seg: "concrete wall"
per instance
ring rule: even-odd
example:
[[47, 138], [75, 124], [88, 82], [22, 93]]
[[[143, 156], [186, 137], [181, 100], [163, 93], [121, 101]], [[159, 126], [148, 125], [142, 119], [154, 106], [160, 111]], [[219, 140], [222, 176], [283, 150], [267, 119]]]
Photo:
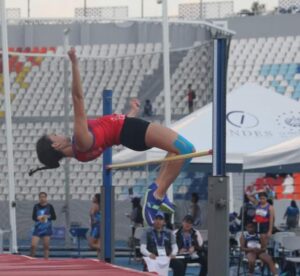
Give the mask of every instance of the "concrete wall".
[[236, 34], [234, 38], [247, 38], [266, 37], [293, 36], [300, 35], [300, 28], [299, 30], [300, 22], [300, 14], [292, 14], [290, 15], [283, 14], [279, 15], [256, 16], [236, 17], [230, 18], [227, 20], [228, 24], [228, 28], [234, 30]]
[[[39, 23], [29, 24], [9, 25], [8, 30], [9, 46], [13, 47], [38, 46], [54, 46], [63, 45], [63, 30], [68, 27], [72, 30], [70, 36], [70, 44], [75, 45], [95, 44], [144, 43], [150, 42], [152, 43], [161, 42], [162, 37], [161, 30], [161, 24], [157, 22], [135, 22], [131, 21], [122, 23], [92, 23], [74, 22], [70, 24], [45, 24], [41, 20]], [[300, 35], [300, 14], [282, 15], [254, 16], [227, 18], [228, 27], [236, 32], [235, 38], [243, 38]], [[196, 41], [203, 41], [209, 39], [209, 35], [207, 31], [197, 25], [174, 23], [170, 23], [170, 41], [173, 48], [187, 47], [192, 45]]]
[[[10, 47], [54, 46], [63, 45], [63, 30], [68, 27], [71, 29], [70, 38], [70, 45], [101, 44], [140, 43], [156, 43], [162, 41], [161, 23], [151, 22], [137, 22], [115, 23], [85, 23], [75, 22], [71, 24], [45, 24], [9, 25], [8, 30], [8, 41]], [[170, 40], [172, 48], [191, 47], [195, 41], [200, 41], [207, 40], [209, 36], [208, 32], [199, 26], [184, 24], [170, 24]]]

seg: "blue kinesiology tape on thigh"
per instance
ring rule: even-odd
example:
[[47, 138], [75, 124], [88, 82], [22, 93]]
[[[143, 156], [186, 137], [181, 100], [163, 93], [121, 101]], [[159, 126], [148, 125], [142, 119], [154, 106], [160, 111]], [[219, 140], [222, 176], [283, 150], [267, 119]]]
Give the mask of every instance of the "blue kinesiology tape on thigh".
[[[183, 137], [184, 136], [178, 135], [177, 139], [173, 142], [173, 146], [178, 150], [180, 154], [187, 154], [191, 153], [195, 151], [193, 144]], [[182, 169], [183, 169], [190, 163], [191, 159], [191, 158], [185, 160], [184, 165]]]

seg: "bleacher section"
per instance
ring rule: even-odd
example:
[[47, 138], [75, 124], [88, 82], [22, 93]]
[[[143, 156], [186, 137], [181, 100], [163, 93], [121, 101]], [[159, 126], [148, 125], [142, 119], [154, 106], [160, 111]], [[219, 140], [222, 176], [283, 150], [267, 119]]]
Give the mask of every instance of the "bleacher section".
[[[49, 193], [49, 198], [53, 200], [63, 200], [65, 196], [64, 180], [65, 176], [62, 167], [54, 173], [50, 171], [32, 177], [28, 177], [28, 171], [38, 165], [35, 150], [35, 143], [38, 138], [45, 133], [63, 133], [63, 125], [60, 116], [64, 116], [63, 99], [64, 80], [63, 75], [64, 60], [60, 58], [55, 58], [51, 56], [35, 58], [28, 56], [17, 56], [11, 55], [12, 65], [23, 60], [24, 67], [18, 69], [17, 66], [10, 66], [11, 86], [13, 93], [12, 104], [13, 118], [19, 118], [21, 122], [13, 124], [16, 191], [17, 200], [37, 200], [38, 192], [42, 189]], [[150, 75], [157, 69], [161, 56], [161, 43], [149, 44], [133, 44], [81, 46], [76, 46], [77, 56], [85, 56], [80, 58], [80, 67], [87, 111], [88, 115], [95, 116], [102, 113], [102, 92], [104, 88], [110, 88], [114, 91], [113, 108], [115, 112], [122, 112], [129, 98], [137, 97], [142, 82], [146, 76]], [[75, 161], [70, 161], [70, 189], [71, 199], [91, 200], [92, 195], [99, 191], [102, 175], [100, 171], [101, 165], [101, 159], [87, 164], [81, 164]], [[1, 171], [0, 200], [7, 200], [8, 195], [7, 180], [7, 169], [6, 158], [1, 158]], [[6, 156], [5, 125], [1, 124], [1, 136], [0, 150], [2, 156]], [[14, 49], [9, 50], [24, 53], [47, 53], [45, 48], [38, 48]], [[134, 179], [124, 183], [124, 179], [121, 174], [120, 178], [116, 177], [116, 184], [134, 184]], [[63, 47], [49, 48], [58, 55], [63, 54]], [[3, 92], [0, 109], [4, 110]], [[70, 67], [69, 69], [69, 82], [71, 82]], [[122, 58], [118, 59], [112, 58], [117, 56]]]
[[[42, 189], [49, 193], [49, 199], [64, 200], [64, 169], [60, 168], [54, 172], [48, 171], [38, 174], [30, 178], [27, 174], [30, 168], [38, 166], [35, 150], [35, 142], [41, 134], [54, 132], [63, 133], [63, 124], [59, 116], [64, 115], [63, 100], [64, 83], [63, 78], [63, 70], [64, 62], [63, 58], [15, 56], [11, 55], [10, 60], [10, 69], [13, 117], [19, 121], [13, 123], [15, 170], [17, 200], [36, 200], [38, 191]], [[80, 58], [80, 66], [88, 116], [95, 116], [102, 113], [102, 90], [109, 87], [114, 91], [113, 108], [114, 112], [124, 112], [129, 98], [143, 95], [142, 83], [148, 78], [159, 73], [161, 61], [161, 44], [145, 43], [141, 44], [128, 44], [94, 45], [76, 46], [77, 54], [86, 58]], [[247, 82], [254, 82], [264, 86], [273, 88], [277, 93], [283, 94], [296, 100], [300, 100], [300, 36], [256, 38], [232, 40], [228, 70], [228, 92]], [[178, 65], [171, 77], [172, 105], [172, 114], [180, 116], [187, 114], [186, 88], [190, 82], [196, 93], [196, 107], [199, 108], [211, 101], [213, 83], [211, 74], [213, 63], [211, 43], [194, 46], [178, 61]], [[81, 164], [75, 161], [70, 161], [70, 192], [72, 199], [90, 199], [93, 194], [99, 191], [102, 176], [101, 172], [101, 159], [87, 164]], [[147, 184], [153, 179], [154, 175], [147, 176], [145, 172], [138, 171], [134, 172], [119, 171], [114, 174], [114, 184], [116, 188], [116, 198], [120, 199], [128, 197], [128, 187], [132, 186], [134, 194], [140, 195], [144, 193]], [[174, 184], [176, 197], [180, 198], [180, 194], [188, 193], [203, 176], [183, 173]], [[8, 195], [7, 180], [7, 162], [5, 158], [0, 158], [0, 200], [7, 200]], [[59, 55], [63, 54], [63, 47], [51, 48], [41, 48], [35, 47], [25, 49], [15, 48], [9, 50], [18, 52], [33, 53], [55, 53]], [[148, 95], [153, 105], [155, 113], [162, 117], [164, 104], [163, 99], [163, 91], [159, 91], [154, 95]], [[2, 122], [0, 129], [0, 156], [6, 156], [5, 126]], [[0, 118], [4, 110], [3, 79], [1, 73], [0, 80]], [[122, 147], [116, 147], [117, 152]]]
[[[212, 44], [208, 43], [202, 44], [196, 43], [193, 49], [189, 50], [171, 77], [171, 81], [172, 101], [171, 106], [172, 110], [172, 114], [181, 115], [188, 113], [187, 96], [186, 92], [188, 84], [192, 84], [192, 88], [196, 91], [197, 96], [195, 108], [199, 108], [212, 101], [213, 77], [213, 59]], [[164, 93], [162, 90], [154, 101], [153, 106], [156, 114], [164, 115]]]
[[253, 82], [268, 88], [272, 88], [278, 93], [283, 94], [296, 100], [299, 100], [300, 96], [300, 54], [299, 50], [300, 40], [300, 36], [290, 36], [286, 37], [280, 37], [256, 38], [233, 40], [231, 44], [228, 73], [228, 92], [238, 87], [247, 82]]
[[[151, 44], [127, 44], [113, 45], [76, 46], [77, 55], [91, 58], [81, 58], [80, 65], [83, 89], [85, 94], [85, 102], [88, 115], [94, 116], [102, 113], [102, 92], [105, 87], [114, 90], [113, 109], [116, 113], [123, 111], [128, 98], [137, 97], [143, 79], [157, 69], [160, 57], [161, 44]], [[13, 111], [15, 116], [33, 116], [35, 117], [62, 116], [64, 111], [63, 106], [63, 99], [64, 79], [63, 72], [64, 62], [63, 58], [45, 57], [39, 68], [35, 66], [24, 76], [24, 84], [20, 84], [16, 80], [12, 86], [13, 93], [16, 95], [16, 104], [13, 104]], [[58, 47], [56, 53], [60, 56], [63, 52], [63, 47]], [[157, 54], [147, 55], [153, 51], [158, 52]], [[124, 57], [119, 59], [112, 59], [112, 57]], [[71, 81], [71, 77], [69, 73], [69, 82]], [[124, 58], [125, 54], [129, 57]]]

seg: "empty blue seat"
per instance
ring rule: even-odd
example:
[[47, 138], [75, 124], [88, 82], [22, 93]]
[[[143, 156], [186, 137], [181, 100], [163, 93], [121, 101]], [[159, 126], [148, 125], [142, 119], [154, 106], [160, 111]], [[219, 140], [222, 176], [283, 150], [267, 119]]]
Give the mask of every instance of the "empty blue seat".
[[270, 69], [271, 66], [269, 65], [264, 64], [266, 65], [262, 65], [260, 71], [260, 75], [265, 76], [265, 77], [269, 75]]
[[292, 81], [294, 79], [295, 73], [296, 72], [287, 72], [285, 76], [285, 80], [290, 81]]
[[284, 94], [286, 92], [286, 88], [282, 86], [278, 86], [276, 89], [277, 92], [281, 94]]
[[290, 86], [294, 87], [295, 89], [297, 85], [299, 81], [298, 81], [294, 79], [288, 81], [289, 85]]
[[298, 100], [299, 100], [300, 96], [300, 91], [298, 92], [294, 92], [292, 96], [293, 99]]
[[297, 71], [298, 65], [296, 64], [290, 64], [287, 72], [292, 74], [293, 72], [295, 74]]
[[272, 87], [274, 87], [276, 90], [277, 88], [280, 84], [279, 81], [273, 80], [274, 81], [270, 81], [272, 82], [270, 83]]

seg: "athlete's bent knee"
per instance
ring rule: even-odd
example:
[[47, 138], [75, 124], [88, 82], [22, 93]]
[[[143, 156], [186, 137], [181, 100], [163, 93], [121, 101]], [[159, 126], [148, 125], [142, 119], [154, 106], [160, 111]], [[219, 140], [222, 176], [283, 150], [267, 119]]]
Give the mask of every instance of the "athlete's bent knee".
[[[195, 152], [195, 149], [192, 143], [190, 142], [182, 136], [180, 135], [179, 134], [176, 140], [175, 140], [173, 144], [176, 149], [178, 150], [179, 154], [189, 154]], [[185, 160], [184, 164], [182, 169], [186, 168], [186, 166], [190, 163], [191, 159], [192, 158], [189, 158]]]
[[175, 140], [173, 144], [176, 149], [177, 149], [180, 154], [187, 154], [195, 152], [195, 149], [192, 143], [187, 140], [187, 139], [180, 135], [179, 134], [176, 140]]

